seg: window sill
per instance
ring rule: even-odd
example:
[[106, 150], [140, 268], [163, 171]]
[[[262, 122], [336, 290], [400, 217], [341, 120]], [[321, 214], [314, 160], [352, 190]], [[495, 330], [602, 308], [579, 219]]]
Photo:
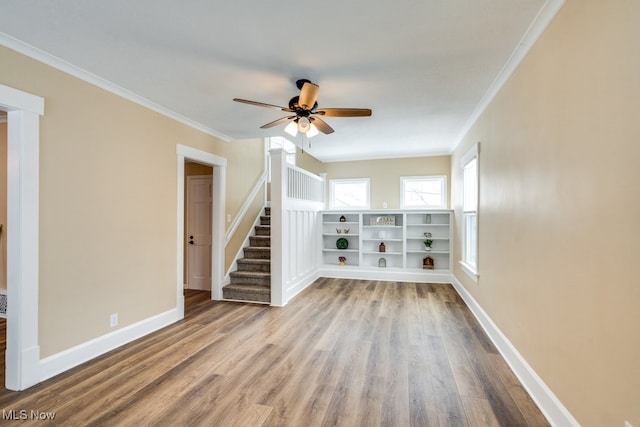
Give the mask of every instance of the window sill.
[[459, 262], [461, 268], [463, 272], [469, 276], [475, 283], [477, 283], [479, 279], [479, 275], [475, 268], [466, 263], [462, 261]]

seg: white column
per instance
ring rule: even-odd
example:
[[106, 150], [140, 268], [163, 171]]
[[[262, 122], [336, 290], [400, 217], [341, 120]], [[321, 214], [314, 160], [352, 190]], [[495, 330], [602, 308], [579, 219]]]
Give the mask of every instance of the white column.
[[285, 288], [287, 280], [287, 271], [284, 259], [288, 259], [288, 253], [284, 244], [287, 240], [286, 234], [288, 229], [285, 225], [285, 214], [284, 205], [287, 197], [286, 152], [279, 148], [270, 151], [271, 156], [271, 305], [276, 306], [284, 306], [285, 302]]

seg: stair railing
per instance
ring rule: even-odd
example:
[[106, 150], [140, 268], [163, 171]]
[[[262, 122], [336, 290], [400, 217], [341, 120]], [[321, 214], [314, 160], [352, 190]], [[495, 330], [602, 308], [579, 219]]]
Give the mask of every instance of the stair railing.
[[286, 162], [286, 152], [279, 148], [270, 151], [271, 165], [271, 305], [284, 306], [288, 300], [304, 289], [316, 279], [320, 262], [320, 241], [321, 237], [318, 212], [324, 208], [324, 178]]

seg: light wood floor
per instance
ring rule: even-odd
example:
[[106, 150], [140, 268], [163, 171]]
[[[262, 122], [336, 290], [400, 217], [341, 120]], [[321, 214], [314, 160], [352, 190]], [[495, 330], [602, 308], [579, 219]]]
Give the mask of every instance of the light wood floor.
[[[283, 308], [210, 301], [207, 292], [187, 292], [186, 319], [23, 392], [0, 391], [0, 410], [54, 411], [56, 425], [189, 426], [334, 426], [544, 426], [549, 425], [502, 359], [453, 288], [447, 285], [321, 279]], [[42, 425], [42, 421], [26, 421], [20, 425]]]

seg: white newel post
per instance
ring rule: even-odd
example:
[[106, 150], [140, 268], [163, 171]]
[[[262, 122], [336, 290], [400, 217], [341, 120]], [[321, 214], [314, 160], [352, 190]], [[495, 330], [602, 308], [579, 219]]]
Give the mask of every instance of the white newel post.
[[329, 199], [328, 198], [328, 188], [327, 173], [321, 173], [319, 175], [322, 179], [323, 198], [322, 196], [323, 203], [323, 208], [324, 210], [328, 209], [328, 207], [327, 203]]
[[286, 235], [288, 228], [284, 226], [283, 211], [283, 207], [287, 192], [286, 152], [279, 148], [270, 150], [271, 166], [271, 306], [284, 306], [284, 290], [287, 279], [287, 270], [285, 266], [285, 260], [288, 254], [283, 244], [289, 240]]

